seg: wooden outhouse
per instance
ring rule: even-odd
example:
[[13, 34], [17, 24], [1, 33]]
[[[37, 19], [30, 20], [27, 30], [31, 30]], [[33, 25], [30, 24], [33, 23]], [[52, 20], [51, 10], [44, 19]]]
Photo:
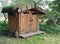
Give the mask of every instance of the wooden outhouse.
[[26, 37], [38, 34], [42, 33], [39, 29], [39, 16], [40, 14], [44, 14], [44, 10], [38, 6], [36, 5], [33, 6], [29, 5], [21, 5], [23, 6], [18, 6], [15, 10], [11, 10], [12, 8], [8, 10], [10, 11], [6, 12], [6, 10], [4, 11], [5, 10], [1, 11], [4, 13], [8, 13], [8, 17], [9, 31], [11, 33], [16, 35], [14, 36], [19, 36]]

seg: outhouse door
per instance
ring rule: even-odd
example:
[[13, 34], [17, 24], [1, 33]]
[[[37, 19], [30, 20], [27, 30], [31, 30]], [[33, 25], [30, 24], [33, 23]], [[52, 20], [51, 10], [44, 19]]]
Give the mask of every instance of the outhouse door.
[[38, 21], [38, 15], [34, 14], [33, 13], [30, 19], [29, 17], [30, 21], [30, 29], [31, 27], [30, 31], [33, 32], [38, 30], [39, 28], [39, 21], [38, 23], [39, 19]]
[[34, 14], [27, 14], [21, 13], [20, 18], [22, 19], [20, 21], [21, 25], [20, 23], [21, 27], [20, 30], [21, 34], [23, 34], [33, 32], [38, 30], [38, 15]]

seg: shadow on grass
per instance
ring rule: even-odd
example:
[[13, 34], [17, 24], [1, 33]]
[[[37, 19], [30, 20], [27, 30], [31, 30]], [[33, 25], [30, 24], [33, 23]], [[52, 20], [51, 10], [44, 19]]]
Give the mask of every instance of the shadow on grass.
[[54, 25], [50, 25], [44, 24], [40, 24], [40, 30], [45, 31], [43, 32], [54, 34], [58, 34], [56, 35], [60, 34], [60, 26]]

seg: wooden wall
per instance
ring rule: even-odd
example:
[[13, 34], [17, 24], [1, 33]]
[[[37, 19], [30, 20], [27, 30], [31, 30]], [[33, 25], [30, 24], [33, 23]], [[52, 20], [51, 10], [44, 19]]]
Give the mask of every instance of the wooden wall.
[[22, 12], [21, 11], [18, 15], [18, 18], [17, 18], [13, 15], [9, 13], [8, 17], [9, 25], [9, 31], [12, 32], [16, 31], [21, 34], [23, 34], [33, 32], [38, 30], [39, 18], [37, 14], [32, 14], [31, 10], [30, 12], [29, 10], [29, 14], [25, 14]]
[[19, 16], [17, 19], [16, 16], [15, 16], [11, 13], [9, 13], [8, 17], [9, 27], [9, 31], [12, 33], [19, 30]]

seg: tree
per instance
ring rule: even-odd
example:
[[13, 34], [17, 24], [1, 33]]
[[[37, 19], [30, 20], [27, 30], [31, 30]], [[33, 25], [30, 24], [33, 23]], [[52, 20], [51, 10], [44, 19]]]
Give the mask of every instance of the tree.
[[23, 4], [28, 5], [29, 4], [33, 4], [32, 0], [12, 0], [12, 2], [16, 5]]

